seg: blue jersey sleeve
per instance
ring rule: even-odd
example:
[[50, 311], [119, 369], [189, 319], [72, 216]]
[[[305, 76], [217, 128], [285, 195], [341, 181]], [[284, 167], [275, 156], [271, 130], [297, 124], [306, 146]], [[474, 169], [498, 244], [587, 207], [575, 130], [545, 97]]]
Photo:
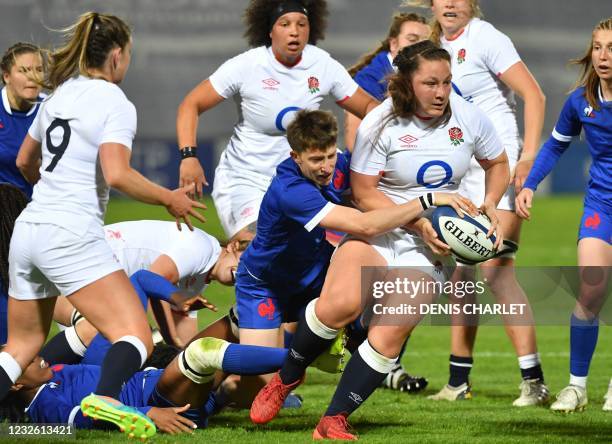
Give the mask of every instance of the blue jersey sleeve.
[[27, 410], [28, 415], [34, 423], [48, 423], [71, 424], [78, 428], [85, 429], [92, 428], [92, 422], [90, 418], [85, 418], [80, 409], [80, 405], [73, 405], [70, 400], [62, 396], [62, 393], [49, 387], [44, 387], [38, 394], [35, 400]]
[[296, 221], [300, 224], [305, 227], [307, 231], [312, 231], [319, 223], [333, 208], [334, 204], [326, 200], [322, 195], [319, 189], [314, 185], [301, 180], [300, 182], [289, 185], [282, 197], [281, 203], [281, 208], [287, 217]]
[[566, 101], [563, 107], [554, 129], [553, 130], [552, 135], [558, 142], [570, 142], [572, 137], [580, 135], [582, 125], [577, 114], [577, 110], [575, 105], [577, 94], [573, 93]]
[[359, 85], [364, 90], [379, 101], [384, 101], [386, 90], [386, 83], [384, 80], [384, 75], [379, 77], [375, 71], [366, 67], [358, 72], [355, 76], [354, 79]]

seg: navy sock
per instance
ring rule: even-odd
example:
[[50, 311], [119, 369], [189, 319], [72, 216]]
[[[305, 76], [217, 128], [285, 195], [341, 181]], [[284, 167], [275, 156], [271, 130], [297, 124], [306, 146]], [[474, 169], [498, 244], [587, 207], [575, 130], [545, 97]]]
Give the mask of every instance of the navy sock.
[[469, 375], [473, 365], [473, 357], [462, 357], [456, 356], [451, 354], [449, 360], [449, 365], [450, 375], [448, 385], [452, 387], [458, 387], [465, 383], [469, 383]]
[[324, 339], [313, 332], [308, 325], [308, 324], [303, 316], [300, 321], [291, 346], [286, 359], [280, 371], [280, 378], [283, 384], [289, 385], [299, 380], [303, 375], [307, 367], [323, 352], [327, 349], [335, 339]]
[[73, 351], [66, 337], [66, 332], [65, 330], [55, 335], [52, 339], [47, 342], [41, 350], [40, 355], [44, 360], [51, 364], [75, 364], [80, 363], [83, 357]]
[[0, 401], [2, 401], [6, 396], [9, 392], [14, 383], [8, 375], [4, 368], [0, 367]]
[[285, 348], [289, 348], [290, 347], [293, 340], [294, 334], [286, 330], [284, 332], [284, 346]]
[[278, 370], [283, 364], [287, 356], [288, 350], [284, 348], [265, 347], [259, 346], [235, 344], [230, 344], [225, 352], [222, 363], [222, 367], [224, 372], [240, 375], [256, 375], [272, 373]]
[[525, 369], [520, 369], [522, 378], [524, 380], [538, 379], [539, 380], [543, 383], [544, 382], [544, 378], [542, 369], [541, 364], [537, 364], [536, 366]]
[[142, 364], [142, 358], [138, 349], [132, 343], [125, 341], [119, 341], [112, 345], [105, 357], [101, 367], [101, 375], [95, 393], [99, 395], [108, 396], [116, 399], [119, 395], [123, 385], [135, 372], [139, 370]]
[[375, 370], [366, 363], [362, 357], [359, 348], [352, 355], [343, 373], [331, 402], [324, 416], [334, 416], [342, 413], [348, 416], [362, 404], [374, 391], [382, 382], [386, 376], [386, 373], [381, 373]]
[[575, 376], [583, 377], [588, 375], [590, 364], [597, 344], [599, 328], [598, 319], [588, 320], [583, 320], [579, 319], [572, 314], [570, 332], [570, 373]]

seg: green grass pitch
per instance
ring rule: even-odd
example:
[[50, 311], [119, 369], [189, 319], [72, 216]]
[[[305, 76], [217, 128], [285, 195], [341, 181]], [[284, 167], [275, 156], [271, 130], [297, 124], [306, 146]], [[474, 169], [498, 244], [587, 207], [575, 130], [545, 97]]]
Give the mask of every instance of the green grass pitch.
[[[513, 408], [510, 403], [517, 396], [520, 379], [516, 357], [502, 326], [481, 327], [478, 335], [472, 379], [474, 399], [458, 403], [437, 403], [424, 398], [446, 384], [448, 369], [449, 327], [424, 326], [416, 329], [411, 339], [403, 362], [410, 372], [429, 377], [429, 386], [424, 394], [411, 395], [380, 389], [350, 418], [363, 442], [467, 443], [606, 442], [612, 441], [612, 415], [601, 411], [602, 399], [612, 373], [612, 328], [601, 327], [598, 347], [592, 365], [589, 380], [590, 403], [584, 413], [565, 416], [557, 415], [544, 408]], [[251, 424], [246, 411], [229, 411], [212, 418], [208, 429], [197, 431], [194, 436], [157, 435], [153, 442], [247, 442], [251, 443], [290, 442], [310, 442], [312, 430], [331, 398], [338, 377], [310, 370], [306, 382], [298, 391], [305, 399], [303, 408], [296, 410], [283, 410], [278, 419], [263, 428]], [[583, 204], [579, 197], [536, 198], [531, 222], [524, 224], [518, 265], [576, 265], [576, 234]], [[547, 383], [554, 394], [565, 386], [568, 380], [569, 340], [569, 327], [538, 327], [538, 341]], [[126, 220], [153, 219], [171, 220], [163, 209], [139, 204], [132, 201], [114, 199], [110, 205], [106, 223]], [[206, 291], [206, 296], [220, 307], [220, 313], [224, 315], [233, 295], [232, 290], [214, 285]], [[81, 431], [77, 436], [79, 440], [107, 442], [117, 442], [126, 440], [120, 433]], [[221, 238], [222, 232], [211, 201], [207, 200], [207, 223], [198, 226]], [[218, 315], [204, 313], [199, 322], [204, 326]]]

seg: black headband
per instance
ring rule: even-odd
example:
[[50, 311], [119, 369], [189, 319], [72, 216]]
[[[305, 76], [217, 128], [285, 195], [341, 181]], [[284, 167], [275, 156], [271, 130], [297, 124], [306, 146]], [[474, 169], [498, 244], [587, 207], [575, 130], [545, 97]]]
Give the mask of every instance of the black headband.
[[273, 9], [270, 14], [270, 30], [274, 26], [275, 22], [282, 16], [288, 13], [296, 12], [303, 14], [308, 17], [308, 11], [300, 1], [296, 0], [286, 0]]

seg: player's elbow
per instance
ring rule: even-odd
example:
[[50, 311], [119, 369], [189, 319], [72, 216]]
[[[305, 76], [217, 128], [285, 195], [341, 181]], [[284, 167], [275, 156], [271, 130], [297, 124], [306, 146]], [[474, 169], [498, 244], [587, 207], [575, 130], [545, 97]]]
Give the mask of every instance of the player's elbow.
[[126, 177], [124, 169], [116, 169], [112, 169], [104, 170], [103, 172], [104, 178], [108, 186], [121, 191], [125, 182], [125, 177]]
[[364, 237], [373, 237], [380, 234], [380, 230], [369, 220], [365, 213], [362, 213], [360, 217], [356, 221], [353, 234]]

